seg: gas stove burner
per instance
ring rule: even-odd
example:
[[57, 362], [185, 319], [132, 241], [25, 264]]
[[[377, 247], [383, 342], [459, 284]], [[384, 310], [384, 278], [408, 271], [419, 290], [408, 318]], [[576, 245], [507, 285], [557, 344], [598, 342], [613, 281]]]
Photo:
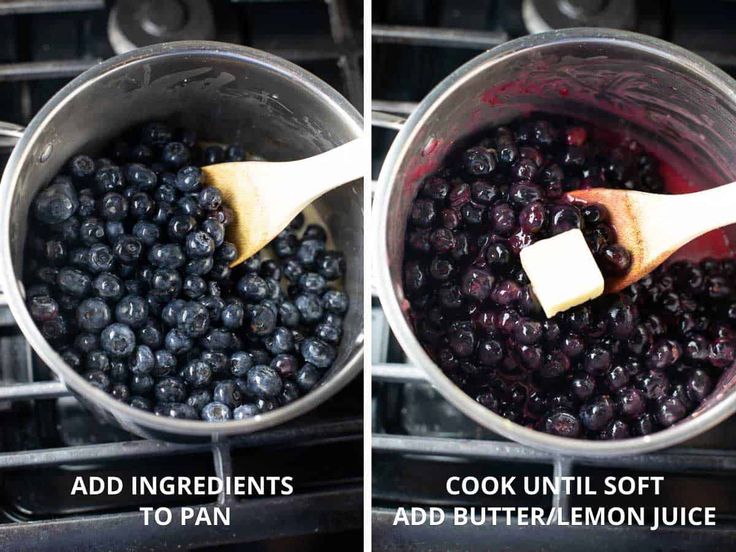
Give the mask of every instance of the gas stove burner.
[[535, 33], [571, 27], [600, 27], [626, 29], [633, 29], [636, 22], [636, 0], [523, 0], [522, 13], [525, 25], [530, 33]]
[[108, 23], [108, 38], [115, 52], [119, 54], [144, 46], [157, 43], [180, 40], [207, 40], [215, 38], [215, 30], [212, 12], [208, 2], [201, 0], [117, 0], [110, 12]]

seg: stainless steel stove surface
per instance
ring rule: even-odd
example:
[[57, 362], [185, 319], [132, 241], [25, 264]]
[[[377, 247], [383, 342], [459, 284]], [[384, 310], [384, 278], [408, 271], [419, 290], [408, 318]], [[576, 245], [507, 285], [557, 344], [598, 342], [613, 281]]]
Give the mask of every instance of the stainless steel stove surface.
[[[374, 550], [600, 550], [713, 550], [720, 546], [731, 549], [736, 536], [736, 419], [731, 419], [693, 441], [669, 450], [639, 456], [593, 460], [554, 456], [502, 439], [464, 416], [432, 389], [420, 368], [409, 365], [387, 323], [375, 294], [372, 308], [373, 543]], [[528, 32], [588, 24], [624, 28], [664, 38], [699, 53], [732, 74], [736, 74], [735, 36], [727, 24], [736, 14], [735, 2], [698, 1], [646, 2], [612, 0], [608, 2], [559, 1], [459, 0], [403, 2], [373, 1], [373, 110], [404, 117], [447, 74], [480, 52]], [[450, 508], [456, 505], [561, 507], [568, 513], [571, 506], [716, 506], [718, 514], [716, 527], [684, 527], [650, 531], [645, 527], [550, 527], [490, 525], [401, 527], [392, 524], [398, 506], [436, 506]], [[451, 498], [445, 491], [445, 480], [452, 475], [466, 476], [609, 475], [665, 475], [662, 496], [626, 499], [598, 497], [505, 497]], [[373, 137], [373, 184], [398, 126], [394, 119], [374, 116]], [[579, 9], [577, 19], [554, 7], [564, 4]]]
[[[182, 445], [144, 440], [96, 421], [32, 353], [0, 295], [0, 550], [242, 550], [242, 543], [249, 543], [249, 550], [318, 549], [333, 545], [355, 550], [362, 544], [362, 382], [360, 378], [308, 415], [283, 426], [216, 445]], [[0, 3], [0, 121], [23, 125], [66, 82], [98, 61], [126, 49], [160, 41], [198, 38], [238, 43], [270, 51], [305, 67], [345, 94], [355, 106], [362, 110], [362, 3], [347, 0], [311, 1], [230, 1], [170, 0], [105, 2], [101, 0], [5, 0]], [[107, 477], [229, 475], [250, 476], [293, 475], [295, 488], [292, 496], [237, 499], [228, 496], [192, 497], [114, 495], [70, 496], [72, 484], [76, 475]], [[140, 506], [180, 507], [227, 503], [231, 512], [231, 526], [143, 526]], [[0, 139], [0, 171], [9, 151], [6, 139]]]

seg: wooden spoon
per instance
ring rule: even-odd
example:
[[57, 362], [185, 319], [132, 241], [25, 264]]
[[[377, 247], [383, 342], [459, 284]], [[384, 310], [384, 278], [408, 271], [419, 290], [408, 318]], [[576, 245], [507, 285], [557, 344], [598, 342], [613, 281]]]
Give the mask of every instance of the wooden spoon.
[[224, 201], [234, 212], [234, 222], [228, 227], [227, 239], [238, 247], [238, 256], [229, 266], [236, 266], [264, 247], [284, 229], [294, 217], [313, 201], [334, 188], [362, 177], [364, 173], [364, 155], [362, 139], [356, 139], [331, 150], [306, 159], [286, 162], [266, 162], [254, 161], [225, 163], [206, 166], [202, 168], [207, 184], [221, 191]]
[[602, 204], [609, 211], [618, 242], [630, 251], [632, 257], [630, 270], [623, 276], [606, 278], [605, 292], [618, 291], [646, 276], [678, 249], [695, 238], [710, 231], [736, 222], [736, 182], [694, 193], [671, 195], [599, 188], [572, 191], [566, 195], [574, 202]]

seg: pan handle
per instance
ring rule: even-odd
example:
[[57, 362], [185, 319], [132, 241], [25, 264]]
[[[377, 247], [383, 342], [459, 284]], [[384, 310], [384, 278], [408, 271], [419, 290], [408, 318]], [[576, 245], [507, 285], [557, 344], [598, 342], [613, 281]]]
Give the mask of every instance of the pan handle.
[[0, 148], [13, 148], [17, 142], [21, 137], [24, 130], [24, 127], [14, 124], [0, 121]]
[[378, 111], [372, 111], [372, 125], [377, 127], [399, 131], [402, 129], [406, 121], [406, 117], [399, 115]]

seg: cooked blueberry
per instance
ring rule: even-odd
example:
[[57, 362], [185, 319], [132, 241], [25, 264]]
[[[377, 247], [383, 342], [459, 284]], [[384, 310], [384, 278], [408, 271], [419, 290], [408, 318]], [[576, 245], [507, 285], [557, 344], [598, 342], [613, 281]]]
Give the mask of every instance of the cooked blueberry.
[[579, 436], [581, 432], [581, 422], [573, 413], [562, 410], [549, 414], [544, 421], [544, 430], [548, 433], [562, 437], [575, 438]]

